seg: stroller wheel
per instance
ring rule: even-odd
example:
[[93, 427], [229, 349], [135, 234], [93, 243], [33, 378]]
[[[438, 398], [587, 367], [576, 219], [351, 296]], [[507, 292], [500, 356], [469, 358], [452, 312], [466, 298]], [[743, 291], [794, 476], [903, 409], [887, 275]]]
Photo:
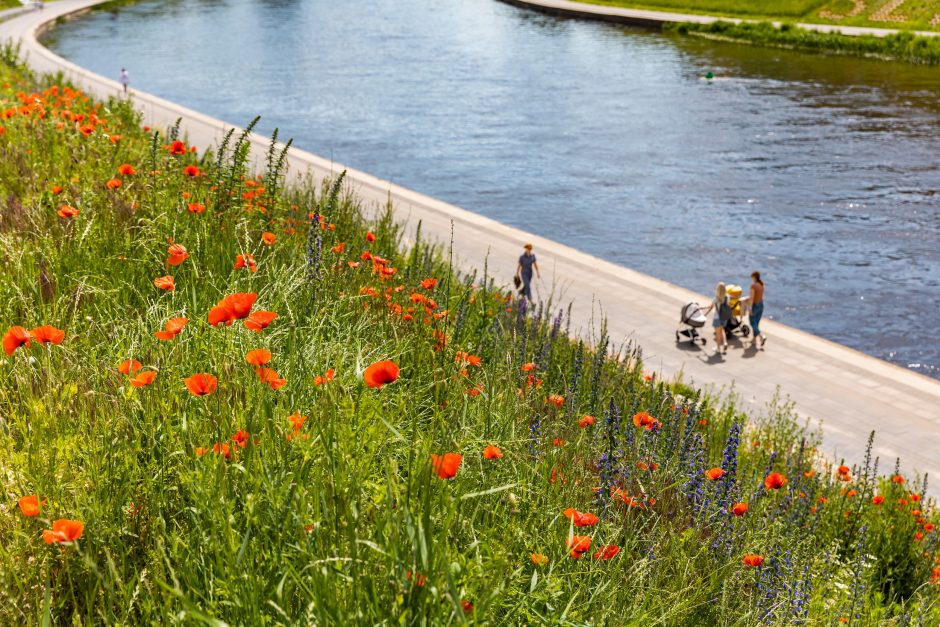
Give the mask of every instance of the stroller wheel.
[[742, 326], [742, 333], [743, 337], [748, 337], [750, 334], [750, 328], [747, 326]]
[[705, 346], [707, 342], [706, 338], [702, 337], [703, 338], [700, 338], [702, 346]]

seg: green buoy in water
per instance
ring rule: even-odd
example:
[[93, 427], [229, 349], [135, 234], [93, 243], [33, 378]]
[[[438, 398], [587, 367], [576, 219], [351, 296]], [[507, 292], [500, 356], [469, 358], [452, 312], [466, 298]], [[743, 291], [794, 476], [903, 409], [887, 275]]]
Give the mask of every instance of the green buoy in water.
[[714, 76], [713, 72], [709, 71], [705, 74], [705, 78], [708, 80], [712, 80], [714, 77]]

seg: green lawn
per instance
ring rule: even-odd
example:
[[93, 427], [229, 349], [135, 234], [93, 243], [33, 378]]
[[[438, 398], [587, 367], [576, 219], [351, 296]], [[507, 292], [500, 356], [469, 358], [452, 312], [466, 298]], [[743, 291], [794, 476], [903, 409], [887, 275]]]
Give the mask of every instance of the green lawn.
[[613, 345], [600, 327], [591, 347], [569, 335], [564, 302], [525, 307], [482, 273], [458, 274], [448, 264], [448, 252], [422, 242], [406, 248], [391, 214], [367, 215], [341, 185], [285, 188], [277, 152], [263, 173], [247, 172], [245, 144], [234, 136], [215, 154], [166, 129], [155, 135], [122, 100], [99, 104], [66, 86], [31, 77], [6, 47], [0, 52], [0, 356], [0, 625], [78, 624], [151, 625], [557, 624], [562, 625], [936, 625], [940, 619], [937, 513], [923, 478], [898, 474], [894, 459], [823, 460], [817, 436], [796, 424], [785, 402], [748, 417], [728, 402], [646, 375], [638, 347]]
[[894, 0], [782, 0], [778, 2], [768, 2], [756, 0], [642, 0], [635, 2], [628, 0], [579, 0], [595, 4], [635, 8], [665, 10], [677, 12], [763, 20], [782, 20], [862, 26], [924, 30], [940, 30], [940, 0], [904, 0], [899, 4]]

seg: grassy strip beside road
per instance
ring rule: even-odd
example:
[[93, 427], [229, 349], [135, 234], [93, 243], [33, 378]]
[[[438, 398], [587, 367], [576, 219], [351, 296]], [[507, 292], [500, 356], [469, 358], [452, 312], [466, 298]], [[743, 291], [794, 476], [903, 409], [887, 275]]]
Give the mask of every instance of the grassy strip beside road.
[[785, 24], [778, 27], [768, 22], [735, 24], [731, 22], [720, 21], [709, 24], [685, 23], [664, 24], [664, 31], [729, 41], [807, 51], [852, 55], [930, 65], [940, 65], [940, 37], [926, 37], [903, 33], [881, 37], [867, 35], [850, 36], [812, 31]]
[[786, 21], [881, 28], [916, 30], [940, 30], [940, 3], [936, 0], [783, 0], [771, 3], [759, 0], [705, 0], [693, 2], [685, 0], [574, 0], [591, 4], [624, 8], [645, 9], [766, 21]]

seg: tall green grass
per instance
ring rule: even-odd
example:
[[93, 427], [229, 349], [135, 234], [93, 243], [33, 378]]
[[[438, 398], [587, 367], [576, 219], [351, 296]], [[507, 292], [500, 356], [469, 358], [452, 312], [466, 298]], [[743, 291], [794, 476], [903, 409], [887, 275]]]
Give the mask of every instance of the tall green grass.
[[[890, 472], [895, 460], [850, 460], [841, 474], [818, 455], [818, 436], [798, 426], [785, 402], [748, 417], [726, 401], [644, 375], [639, 347], [614, 344], [601, 326], [589, 345], [568, 335], [570, 320], [557, 302], [523, 306], [480, 271], [466, 274], [449, 267], [447, 251], [420, 239], [407, 249], [391, 212], [367, 214], [341, 184], [285, 187], [276, 150], [258, 178], [245, 169], [245, 145], [232, 135], [217, 152], [170, 154], [177, 130], [153, 134], [124, 100], [97, 103], [64, 86], [28, 75], [6, 48], [0, 73], [0, 331], [52, 324], [66, 333], [62, 343], [20, 346], [0, 360], [0, 624], [548, 624], [743, 625], [764, 624], [936, 624], [940, 615], [931, 569], [937, 567], [936, 507], [924, 497], [927, 480]], [[279, 314], [257, 334], [242, 325], [210, 327], [208, 313], [223, 297], [238, 292], [258, 294], [255, 308]], [[258, 377], [245, 355], [255, 348], [267, 348], [285, 385], [277, 391]], [[45, 544], [42, 533], [58, 519], [80, 520], [85, 528], [77, 542]], [[378, 390], [364, 385], [363, 370], [381, 359], [400, 365], [400, 377]], [[450, 452], [464, 456], [455, 477], [440, 479], [430, 457]], [[215, 393], [193, 397], [183, 382], [197, 372], [218, 377]], [[139, 389], [117, 366], [131, 358], [157, 378]], [[189, 321], [173, 340], [158, 340], [153, 333], [180, 315]], [[563, 513], [570, 508], [598, 516], [597, 524], [579, 528]], [[589, 536], [592, 548], [574, 560], [567, 544], [576, 535]], [[37, 516], [24, 516], [17, 500], [35, 494], [43, 504]], [[167, 265], [170, 243], [184, 245], [189, 255], [180, 265]], [[237, 255], [251, 254], [259, 271], [235, 267]], [[158, 290], [153, 280], [168, 274], [175, 278], [174, 291]], [[779, 490], [764, 487], [772, 471], [789, 479]], [[594, 552], [614, 544], [620, 553], [608, 560], [594, 558]], [[743, 564], [746, 553], [764, 557], [759, 568]], [[503, 458], [484, 459], [487, 445], [500, 447]], [[741, 518], [728, 511], [735, 502], [750, 506]], [[80, 211], [70, 219], [56, 215], [65, 204]], [[712, 482], [705, 474], [714, 467], [726, 473]]]
[[765, 16], [769, 15], [795, 18], [808, 15], [827, 4], [828, 0], [781, 0], [771, 3], [761, 0], [643, 0], [636, 2], [628, 0], [586, 0], [593, 4], [617, 6], [665, 9], [680, 12], [689, 11], [695, 13], [713, 13], [722, 15]]
[[869, 36], [850, 36], [812, 31], [785, 24], [778, 27], [768, 23], [736, 23], [719, 21], [708, 24], [684, 23], [666, 25], [663, 30], [685, 34], [716, 37], [740, 42], [809, 51], [862, 56], [903, 61], [917, 64], [940, 65], [940, 37], [917, 36], [904, 32], [883, 37]]

